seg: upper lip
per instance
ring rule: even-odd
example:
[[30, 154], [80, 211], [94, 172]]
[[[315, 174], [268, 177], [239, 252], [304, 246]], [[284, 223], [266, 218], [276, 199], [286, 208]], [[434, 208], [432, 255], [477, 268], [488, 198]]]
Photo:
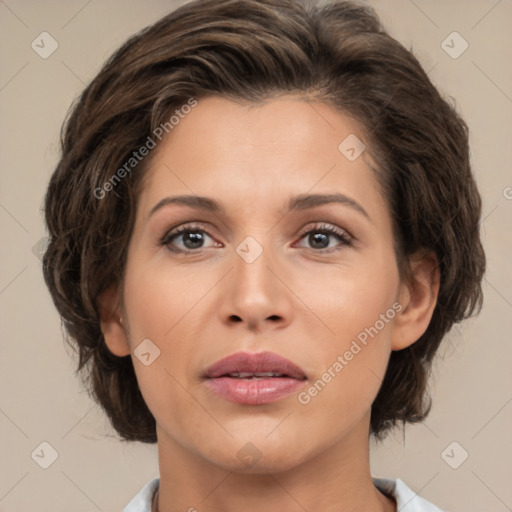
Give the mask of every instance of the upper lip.
[[272, 372], [282, 374], [297, 379], [302, 380], [306, 379], [306, 374], [301, 368], [289, 360], [275, 353], [266, 351], [257, 353], [239, 352], [233, 354], [219, 360], [207, 368], [204, 375], [207, 378], [213, 378], [220, 377], [227, 374], [240, 372], [249, 373]]

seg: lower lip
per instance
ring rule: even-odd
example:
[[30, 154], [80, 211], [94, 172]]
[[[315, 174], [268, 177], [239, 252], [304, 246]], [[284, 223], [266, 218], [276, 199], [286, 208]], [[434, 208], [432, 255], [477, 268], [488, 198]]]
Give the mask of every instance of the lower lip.
[[242, 404], [257, 405], [274, 402], [296, 391], [304, 385], [305, 380], [299, 380], [292, 378], [278, 377], [262, 379], [254, 379], [250, 380], [225, 377], [220, 377], [216, 378], [210, 378], [205, 381], [211, 390], [224, 398], [234, 402]]

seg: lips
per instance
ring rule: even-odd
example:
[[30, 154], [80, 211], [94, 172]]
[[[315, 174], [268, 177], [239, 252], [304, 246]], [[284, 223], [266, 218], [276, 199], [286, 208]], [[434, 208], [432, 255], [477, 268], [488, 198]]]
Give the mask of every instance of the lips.
[[245, 352], [239, 352], [218, 361], [209, 367], [204, 374], [206, 386], [218, 396], [235, 403], [249, 405], [259, 405], [266, 404], [280, 400], [303, 387], [307, 379], [305, 372], [299, 367], [287, 359], [272, 352], [263, 352], [254, 354]]
[[287, 377], [299, 380], [306, 380], [306, 373], [299, 367], [287, 359], [272, 352], [262, 352], [258, 353], [238, 352], [222, 359], [207, 368], [205, 375], [206, 378], [217, 378], [222, 376], [236, 378], [276, 378]]

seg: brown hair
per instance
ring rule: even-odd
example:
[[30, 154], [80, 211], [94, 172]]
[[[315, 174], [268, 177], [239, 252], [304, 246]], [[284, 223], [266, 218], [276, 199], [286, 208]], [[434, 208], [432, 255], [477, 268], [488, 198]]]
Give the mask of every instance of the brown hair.
[[482, 303], [481, 282], [485, 267], [485, 257], [479, 236], [481, 200], [470, 168], [467, 125], [440, 95], [412, 53], [385, 32], [372, 8], [343, 1], [308, 6], [292, 0], [206, 0], [189, 2], [130, 38], [106, 63], [71, 108], [61, 133], [62, 155], [49, 184], [45, 200], [45, 217], [50, 241], [43, 262], [44, 277], [72, 344], [79, 354], [77, 373], [83, 371], [90, 395], [102, 406], [122, 439], [156, 443], [155, 421], [140, 392], [130, 356], [118, 357], [109, 352], [100, 329], [97, 297], [108, 287], [122, 280], [134, 218], [136, 200], [144, 173], [152, 159], [150, 155], [114, 181], [114, 175], [148, 139], [183, 104], [213, 95], [254, 104], [285, 93], [295, 93], [313, 100], [325, 102], [352, 117], [365, 128], [369, 151], [393, 215], [398, 261], [402, 272], [407, 256], [422, 248], [434, 251], [439, 261], [441, 281], [438, 299], [429, 327], [419, 340], [406, 349], [392, 352], [383, 384], [372, 406], [371, 431], [378, 439], [399, 422], [420, 422], [430, 411], [427, 383], [432, 361], [442, 339], [452, 325], [480, 310]]

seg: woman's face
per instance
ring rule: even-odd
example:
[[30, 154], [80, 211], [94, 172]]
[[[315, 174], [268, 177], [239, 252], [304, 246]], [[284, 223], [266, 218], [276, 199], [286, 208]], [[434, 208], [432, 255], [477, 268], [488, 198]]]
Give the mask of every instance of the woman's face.
[[[127, 330], [126, 353], [131, 352], [142, 395], [156, 420], [159, 443], [181, 449], [226, 469], [251, 472], [291, 468], [325, 451], [353, 445], [354, 439], [367, 439], [371, 405], [381, 385], [395, 337], [402, 289], [394, 253], [391, 216], [373, 171], [368, 167], [369, 156], [355, 137], [363, 139], [357, 124], [325, 104], [309, 103], [291, 95], [257, 106], [243, 106], [222, 98], [201, 99], [158, 146], [139, 199], [136, 220], [130, 243], [123, 291], [123, 322]], [[240, 376], [205, 378], [206, 369], [224, 357], [241, 352], [252, 354], [269, 351], [293, 362], [301, 371], [302, 378]], [[317, 195], [340, 199], [328, 202], [311, 199]], [[177, 196], [189, 196], [188, 204], [170, 200]], [[173, 236], [178, 228], [188, 231]]]

